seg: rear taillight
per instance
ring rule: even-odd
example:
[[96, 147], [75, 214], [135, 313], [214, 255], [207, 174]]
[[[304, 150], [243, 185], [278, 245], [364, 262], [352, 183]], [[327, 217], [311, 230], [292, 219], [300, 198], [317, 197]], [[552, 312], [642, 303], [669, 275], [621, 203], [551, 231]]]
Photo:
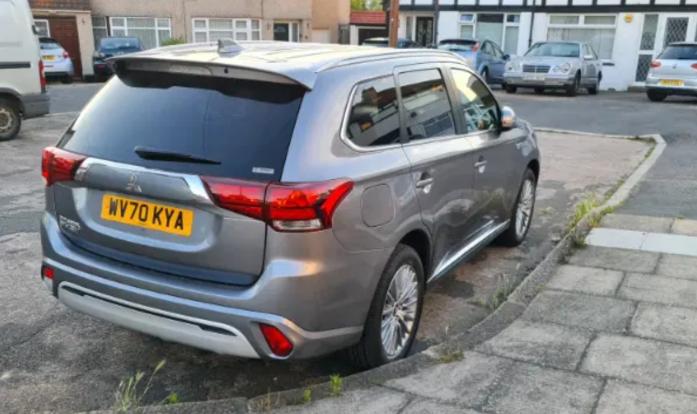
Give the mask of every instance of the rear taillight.
[[697, 63], [695, 63], [691, 65], [692, 68], [696, 70], [697, 70]]
[[54, 276], [54, 269], [46, 265], [42, 265], [41, 270], [41, 274], [42, 278], [53, 280]]
[[53, 147], [48, 147], [43, 150], [42, 157], [42, 173], [46, 186], [50, 186], [55, 183], [61, 181], [72, 181], [77, 170], [80, 165], [87, 157], [76, 154]]
[[63, 51], [63, 58], [65, 59], [69, 59], [70, 57], [69, 53], [67, 51]]
[[46, 80], [43, 61], [39, 59], [38, 64], [38, 66], [40, 82], [41, 91], [44, 92], [46, 91], [46, 84], [47, 86]]
[[286, 357], [293, 351], [293, 345], [287, 337], [277, 328], [273, 326], [264, 324], [259, 324], [261, 331], [269, 347], [274, 354], [281, 357]]
[[661, 66], [661, 61], [659, 60], [652, 60], [650, 64], [650, 67], [653, 68], [657, 68]]
[[349, 180], [333, 180], [315, 183], [295, 183], [291, 184], [273, 183], [269, 184], [238, 180], [213, 177], [202, 177], [216, 204], [221, 207], [250, 217], [262, 220], [278, 231], [291, 232], [305, 232], [326, 229], [331, 227], [334, 213], [339, 204], [353, 188], [353, 182]]
[[478, 42], [474, 44], [471, 49], [473, 52], [477, 52], [478, 51], [480, 47], [480, 43]]

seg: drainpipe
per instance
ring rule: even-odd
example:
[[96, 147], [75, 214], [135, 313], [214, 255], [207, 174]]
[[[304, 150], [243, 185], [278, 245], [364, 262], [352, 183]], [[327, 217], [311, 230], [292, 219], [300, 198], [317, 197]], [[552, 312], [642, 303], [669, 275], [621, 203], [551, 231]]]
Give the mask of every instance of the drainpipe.
[[533, 32], [535, 17], [535, 7], [536, 7], [533, 3], [533, 7], [532, 9], [530, 26], [528, 44], [528, 48], [530, 48], [532, 44], [533, 38]]
[[[433, 0], [434, 4], [434, 13], [435, 15], [434, 19], [433, 38], [433, 44], [437, 44], [438, 42], [438, 27], [440, 8], [440, 0]], [[427, 45], [425, 46], [429, 47], [432, 45]]]

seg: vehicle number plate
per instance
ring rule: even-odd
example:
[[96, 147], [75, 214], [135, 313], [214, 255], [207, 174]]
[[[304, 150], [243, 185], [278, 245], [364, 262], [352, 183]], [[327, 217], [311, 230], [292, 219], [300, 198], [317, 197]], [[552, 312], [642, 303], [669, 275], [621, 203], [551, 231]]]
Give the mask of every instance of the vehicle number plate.
[[191, 235], [193, 225], [194, 215], [192, 210], [185, 209], [108, 194], [105, 194], [102, 200], [101, 218], [105, 220], [181, 236], [188, 237]]
[[542, 81], [545, 79], [545, 75], [543, 74], [524, 74], [523, 77], [524, 80], [533, 81]]
[[669, 86], [680, 87], [684, 86], [684, 82], [683, 80], [665, 79], [661, 79], [659, 82], [660, 85], [665, 86]]
[[48, 56], [42, 56], [42, 60], [47, 61], [52, 61], [56, 58], [55, 57], [51, 55], [46, 55]]

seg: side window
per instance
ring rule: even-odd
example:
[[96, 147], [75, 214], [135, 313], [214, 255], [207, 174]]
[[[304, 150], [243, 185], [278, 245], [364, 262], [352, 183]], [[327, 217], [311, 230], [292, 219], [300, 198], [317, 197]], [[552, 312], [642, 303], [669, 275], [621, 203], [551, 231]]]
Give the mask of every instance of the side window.
[[489, 42], [487, 41], [486, 40], [482, 46], [482, 52], [493, 57], [494, 53]]
[[392, 144], [399, 141], [400, 133], [400, 121], [396, 93], [396, 87], [392, 75], [359, 84], [356, 88], [348, 120], [347, 133], [349, 139], [357, 145], [369, 147]]
[[489, 91], [487, 87], [477, 77], [464, 70], [452, 69], [452, 75], [455, 85], [456, 93], [463, 112], [467, 129], [466, 133], [496, 129], [499, 123], [498, 107], [494, 97]]
[[410, 140], [416, 140], [455, 134], [454, 120], [451, 106], [444, 81], [440, 71], [436, 69], [404, 72], [399, 75], [399, 82], [406, 119], [406, 128]]

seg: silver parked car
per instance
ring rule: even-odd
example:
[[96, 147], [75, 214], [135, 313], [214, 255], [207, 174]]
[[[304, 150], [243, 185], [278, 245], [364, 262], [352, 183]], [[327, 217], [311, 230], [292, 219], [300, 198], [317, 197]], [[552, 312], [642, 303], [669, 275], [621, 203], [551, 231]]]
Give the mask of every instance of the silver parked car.
[[72, 83], [74, 74], [74, 66], [69, 54], [56, 40], [46, 37], [40, 37], [41, 58], [44, 65], [44, 71], [46, 78], [50, 79], [52, 78], [59, 79], [64, 83]]
[[650, 69], [647, 76], [646, 83], [646, 90], [648, 98], [652, 101], [663, 101], [668, 95], [680, 95], [697, 96], [697, 42], [680, 42], [678, 43], [671, 43], [656, 59], [651, 62]]
[[504, 88], [509, 93], [515, 93], [518, 87], [529, 87], [540, 93], [549, 88], [564, 89], [567, 95], [575, 96], [581, 88], [586, 88], [590, 94], [597, 94], [602, 77], [602, 64], [592, 47], [586, 43], [576, 42], [540, 42], [535, 44], [521, 57], [513, 60], [506, 65], [506, 70], [504, 74]]
[[220, 41], [220, 45], [182, 45], [117, 57], [112, 60], [116, 74], [86, 107], [55, 147], [44, 149], [42, 171], [46, 184], [46, 210], [41, 223], [43, 258], [41, 277], [56, 297], [67, 306], [114, 323], [172, 341], [239, 357], [280, 359], [313, 357], [346, 348], [360, 366], [375, 366], [406, 356], [417, 331], [426, 287], [493, 240], [512, 247], [523, 242], [531, 222], [540, 167], [538, 147], [532, 128], [498, 103], [481, 79], [452, 54], [434, 50], [402, 50], [324, 45]]

